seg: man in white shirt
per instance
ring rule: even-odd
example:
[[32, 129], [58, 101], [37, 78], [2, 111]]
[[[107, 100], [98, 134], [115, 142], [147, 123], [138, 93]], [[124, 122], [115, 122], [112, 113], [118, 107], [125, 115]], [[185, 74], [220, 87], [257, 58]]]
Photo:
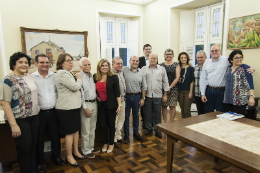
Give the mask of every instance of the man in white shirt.
[[82, 153], [87, 156], [86, 157], [91, 159], [96, 157], [93, 153], [99, 153], [99, 150], [95, 149], [94, 150], [95, 132], [97, 120], [97, 112], [96, 91], [96, 86], [94, 82], [93, 76], [90, 71], [91, 71], [91, 62], [89, 58], [83, 57], [82, 56], [79, 63], [81, 70], [79, 73], [80, 77], [81, 75], [82, 84], [82, 88], [81, 90], [82, 94], [82, 98], [81, 119], [81, 147]]
[[49, 57], [45, 54], [38, 54], [35, 58], [35, 64], [38, 68], [37, 72], [32, 73], [33, 78], [38, 90], [38, 104], [40, 108], [39, 119], [39, 127], [38, 140], [36, 148], [36, 158], [37, 172], [44, 172], [44, 166], [45, 161], [44, 156], [44, 141], [45, 129], [47, 128], [49, 132], [51, 143], [51, 149], [52, 153], [50, 157], [57, 165], [65, 165], [64, 161], [60, 157], [61, 147], [60, 140], [57, 115], [55, 108], [55, 104], [57, 99], [57, 92], [55, 84], [55, 73], [49, 71], [50, 64]]

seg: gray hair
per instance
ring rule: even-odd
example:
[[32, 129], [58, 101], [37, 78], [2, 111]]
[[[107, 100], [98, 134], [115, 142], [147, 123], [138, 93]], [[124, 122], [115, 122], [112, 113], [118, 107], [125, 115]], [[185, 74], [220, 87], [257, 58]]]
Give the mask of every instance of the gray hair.
[[82, 57], [79, 62], [79, 66], [82, 67], [83, 63], [83, 59], [84, 61], [85, 59], [89, 61], [91, 65], [91, 60], [90, 59], [86, 57]]
[[196, 55], [200, 54], [198, 53], [203, 53], [207, 59], [207, 57], [206, 52], [203, 50], [199, 50]]
[[174, 51], [171, 49], [169, 48], [165, 50], [164, 54], [166, 54], [166, 52], [172, 52], [173, 56], [174, 55]]
[[117, 59], [121, 59], [122, 61], [122, 58], [118, 56], [116, 56], [112, 59], [112, 63], [115, 63], [116, 58]]
[[134, 55], [133, 54], [130, 58], [131, 61], [133, 57], [137, 57], [138, 59], [138, 56]]
[[156, 55], [158, 59], [158, 55], [156, 53], [152, 53], [149, 55], [149, 59], [152, 55]]

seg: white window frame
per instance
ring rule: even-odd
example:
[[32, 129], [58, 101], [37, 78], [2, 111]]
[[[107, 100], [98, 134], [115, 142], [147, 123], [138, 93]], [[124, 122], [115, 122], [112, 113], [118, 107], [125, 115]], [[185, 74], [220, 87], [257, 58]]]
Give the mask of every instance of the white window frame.
[[[119, 40], [118, 38], [119, 43], [119, 47], [127, 47], [128, 35], [128, 29], [127, 31], [128, 27], [128, 22], [124, 20], [120, 20], [118, 23], [120, 24], [118, 24], [119, 36]], [[121, 24], [125, 24], [125, 34], [124, 32], [125, 38], [125, 43], [120, 42], [122, 41], [122, 39]]]
[[[215, 5], [211, 5], [210, 8], [210, 30], [209, 34], [210, 32], [209, 36], [210, 42], [219, 41], [221, 42], [222, 40], [223, 27], [223, 23], [224, 17], [223, 16], [224, 12], [223, 14], [224, 8], [222, 7], [224, 7], [222, 3], [221, 4]], [[221, 16], [218, 16], [220, 20], [219, 23], [220, 21], [219, 25], [220, 23], [219, 30], [220, 28], [219, 35], [218, 37], [213, 37], [213, 24], [214, 20], [213, 22], [214, 17], [215, 17], [213, 13], [214, 13], [214, 9], [219, 9], [220, 7], [220, 11], [219, 15]]]
[[[194, 26], [195, 24], [194, 28], [195, 27], [194, 39], [196, 39], [193, 41], [198, 42], [204, 42], [207, 37], [207, 22], [208, 18], [207, 20], [208, 16], [207, 9], [206, 7], [198, 10], [195, 10], [195, 21]], [[198, 17], [197, 17], [199, 13], [203, 13], [203, 18], [201, 18], [199, 19], [201, 20], [203, 19], [203, 25], [202, 38], [198, 38], [198, 32], [202, 32], [200, 31], [198, 31], [198, 23], [201, 23], [201, 21], [199, 21], [198, 22]]]
[[115, 45], [115, 29], [116, 31], [115, 24], [115, 20], [107, 19], [105, 18], [106, 23], [105, 27], [106, 25], [106, 33], [108, 33], [107, 23], [110, 22], [112, 22], [112, 32], [113, 36], [112, 43], [108, 43], [108, 39], [106, 36], [106, 39], [107, 45], [111, 46]]

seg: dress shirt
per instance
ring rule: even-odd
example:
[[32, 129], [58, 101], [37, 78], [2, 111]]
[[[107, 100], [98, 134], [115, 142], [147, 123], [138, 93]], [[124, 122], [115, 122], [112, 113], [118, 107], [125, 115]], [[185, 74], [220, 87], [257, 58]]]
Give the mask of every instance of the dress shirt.
[[200, 87], [201, 95], [205, 95], [205, 91], [207, 86], [208, 85], [212, 87], [225, 87], [225, 75], [227, 68], [230, 64], [227, 57], [220, 56], [215, 62], [211, 59], [207, 60], [204, 64], [202, 68], [202, 70], [200, 78]]
[[194, 83], [195, 96], [197, 97], [201, 97], [200, 88], [200, 77], [202, 69], [203, 68], [198, 65], [196, 65], [194, 69], [195, 82]]
[[168, 80], [167, 74], [165, 68], [157, 64], [155, 68], [150, 67], [152, 66], [147, 67], [147, 66], [142, 67], [142, 70], [146, 75], [147, 89], [146, 96], [150, 98], [162, 98], [163, 94], [163, 91], [169, 91], [170, 89], [169, 85]]
[[48, 76], [47, 74], [46, 78], [43, 78], [37, 70], [36, 72], [32, 73], [33, 78], [36, 85], [38, 89], [38, 104], [41, 110], [51, 109], [54, 108], [56, 103], [57, 97], [57, 91], [55, 83], [55, 76], [56, 74], [54, 72], [48, 71]]
[[85, 100], [92, 100], [96, 99], [96, 86], [93, 79], [93, 76], [90, 72], [90, 76], [89, 76], [84, 72], [81, 70], [79, 73], [79, 74], [81, 77], [82, 83], [82, 87], [81, 91], [82, 95], [82, 105], [83, 109], [86, 109], [87, 107], [85, 103]]
[[117, 74], [119, 79], [120, 94], [121, 96], [121, 102], [124, 102], [125, 101], [126, 87], [125, 80], [123, 74], [123, 72], [122, 71], [118, 73], [115, 69], [112, 68], [113, 72]]
[[139, 68], [135, 71], [136, 72], [132, 71], [131, 67], [123, 67], [122, 69], [122, 73], [123, 72], [126, 84], [126, 93], [130, 94], [133, 93], [141, 93], [141, 91], [146, 90], [147, 90], [146, 79], [144, 72], [140, 69]]
[[149, 62], [149, 58], [148, 60], [145, 56], [146, 66], [150, 67], [148, 66], [150, 66]]

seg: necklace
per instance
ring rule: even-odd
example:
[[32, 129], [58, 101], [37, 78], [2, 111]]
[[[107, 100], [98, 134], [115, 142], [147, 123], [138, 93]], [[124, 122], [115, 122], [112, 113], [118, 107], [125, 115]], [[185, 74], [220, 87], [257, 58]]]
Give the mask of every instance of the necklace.
[[179, 83], [184, 83], [185, 79], [185, 76], [187, 71], [187, 67], [185, 67], [185, 71], [183, 77], [181, 79], [181, 76], [179, 81], [181, 82]]

